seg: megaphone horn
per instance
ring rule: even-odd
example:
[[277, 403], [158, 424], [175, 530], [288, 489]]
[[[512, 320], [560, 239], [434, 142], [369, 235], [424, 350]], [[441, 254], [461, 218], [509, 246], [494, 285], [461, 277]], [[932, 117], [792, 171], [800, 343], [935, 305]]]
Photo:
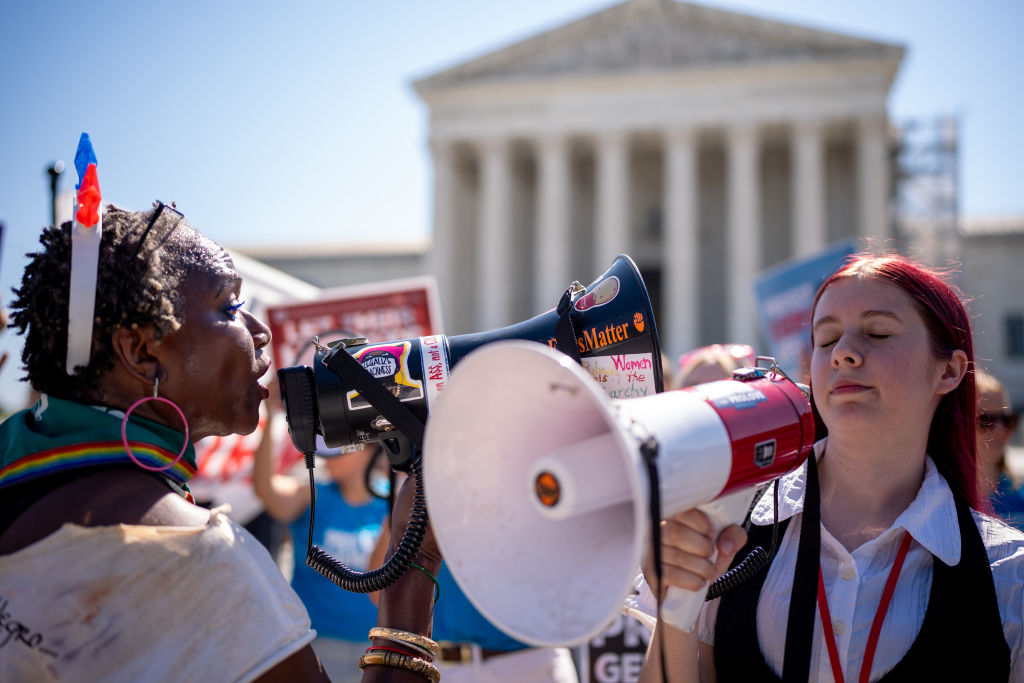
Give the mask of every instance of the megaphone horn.
[[[588, 372], [563, 355], [539, 345], [506, 340], [474, 351], [453, 371], [449, 389], [440, 397], [425, 430], [424, 481], [428, 511], [440, 548], [458, 584], [483, 615], [511, 636], [538, 646], [575, 645], [597, 636], [617, 616], [639, 568], [649, 529], [649, 481], [638, 451], [652, 437], [657, 443], [662, 511], [666, 516], [697, 506], [727, 505], [719, 524], [741, 520], [758, 485], [800, 465], [812, 449], [814, 428], [810, 407], [800, 388], [780, 374], [752, 368], [743, 380], [726, 380], [635, 399], [613, 401]], [[676, 605], [663, 604], [662, 617], [682, 627], [692, 627], [704, 595], [687, 591], [669, 592]]]
[[[652, 395], [663, 390], [660, 348], [651, 303], [638, 268], [628, 256], [619, 255], [604, 274], [567, 301], [568, 311], [552, 310], [515, 325], [492, 331], [448, 337], [437, 335], [372, 344], [365, 340], [344, 340], [345, 349], [422, 423], [448, 383], [451, 368], [474, 349], [497, 340], [517, 339], [528, 340], [555, 347], [561, 337], [583, 364], [611, 395]], [[332, 447], [389, 439], [397, 435], [396, 426], [382, 414], [378, 400], [375, 404], [322, 361], [331, 359], [331, 348], [319, 348], [312, 367], [294, 366], [277, 371], [291, 438], [298, 449], [306, 453], [318, 433]], [[571, 334], [565, 335], [565, 320], [570, 322]], [[401, 466], [392, 456], [392, 466]]]

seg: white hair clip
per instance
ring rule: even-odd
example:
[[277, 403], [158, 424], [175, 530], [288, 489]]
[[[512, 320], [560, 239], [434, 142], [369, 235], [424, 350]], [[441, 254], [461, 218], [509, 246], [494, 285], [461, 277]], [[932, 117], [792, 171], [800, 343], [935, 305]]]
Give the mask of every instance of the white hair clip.
[[71, 267], [68, 314], [68, 328], [67, 351], [65, 371], [70, 375], [75, 374], [75, 367], [89, 365], [91, 355], [99, 253], [102, 231], [101, 196], [97, 175], [97, 162], [88, 133], [82, 133], [74, 161], [79, 175], [71, 235]]

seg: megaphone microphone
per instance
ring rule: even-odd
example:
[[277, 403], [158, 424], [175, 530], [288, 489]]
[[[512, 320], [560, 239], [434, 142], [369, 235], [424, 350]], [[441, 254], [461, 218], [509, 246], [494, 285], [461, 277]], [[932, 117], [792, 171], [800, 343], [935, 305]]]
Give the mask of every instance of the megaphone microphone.
[[[742, 521], [759, 485], [801, 465], [813, 448], [814, 426], [810, 405], [801, 389], [776, 369], [747, 368], [730, 379], [635, 399], [611, 399], [589, 373], [562, 354], [540, 345], [505, 340], [474, 350], [452, 373], [450, 385], [433, 410], [425, 433], [424, 481], [429, 515], [442, 553], [460, 587], [482, 614], [511, 636], [538, 646], [573, 646], [598, 635], [617, 616], [639, 568], [650, 535], [649, 480], [641, 455], [642, 444], [656, 443], [663, 517], [699, 506], [718, 528]], [[692, 631], [705, 593], [671, 589], [662, 607], [663, 620]]]

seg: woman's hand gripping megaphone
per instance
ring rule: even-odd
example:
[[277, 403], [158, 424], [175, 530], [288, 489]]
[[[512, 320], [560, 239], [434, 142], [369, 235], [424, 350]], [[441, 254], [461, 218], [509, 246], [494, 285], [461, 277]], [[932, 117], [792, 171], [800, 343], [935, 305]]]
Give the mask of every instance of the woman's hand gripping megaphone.
[[[734, 522], [743, 520], [754, 493], [754, 489], [745, 489], [725, 496], [710, 503], [675, 514], [661, 522], [661, 548], [662, 562], [661, 593], [663, 621], [685, 632], [693, 632], [709, 584], [727, 570], [735, 554], [746, 542], [746, 532]], [[643, 568], [645, 578], [649, 586], [658, 586], [652, 548], [648, 549]]]

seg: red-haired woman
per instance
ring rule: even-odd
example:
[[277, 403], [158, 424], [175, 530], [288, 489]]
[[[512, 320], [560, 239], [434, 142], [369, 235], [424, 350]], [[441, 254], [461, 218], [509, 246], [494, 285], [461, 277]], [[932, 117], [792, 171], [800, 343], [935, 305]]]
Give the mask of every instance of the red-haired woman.
[[[785, 528], [770, 567], [720, 599], [706, 604], [694, 634], [659, 624], [641, 681], [661, 680], [663, 660], [668, 680], [873, 680], [1022, 680], [1024, 663], [1020, 661], [1024, 591], [1024, 535], [978, 511], [974, 362], [970, 320], [958, 293], [941, 276], [900, 256], [856, 256], [821, 286], [813, 306], [811, 380], [813, 405], [827, 435], [815, 446], [815, 458], [780, 481], [778, 517]], [[663, 524], [663, 582], [698, 591], [723, 570], [747, 539], [739, 526], [728, 527], [716, 538], [702, 512], [691, 509]], [[769, 547], [775, 510], [771, 495], [764, 495], [752, 512], [749, 543]], [[710, 560], [717, 546], [717, 564]]]

